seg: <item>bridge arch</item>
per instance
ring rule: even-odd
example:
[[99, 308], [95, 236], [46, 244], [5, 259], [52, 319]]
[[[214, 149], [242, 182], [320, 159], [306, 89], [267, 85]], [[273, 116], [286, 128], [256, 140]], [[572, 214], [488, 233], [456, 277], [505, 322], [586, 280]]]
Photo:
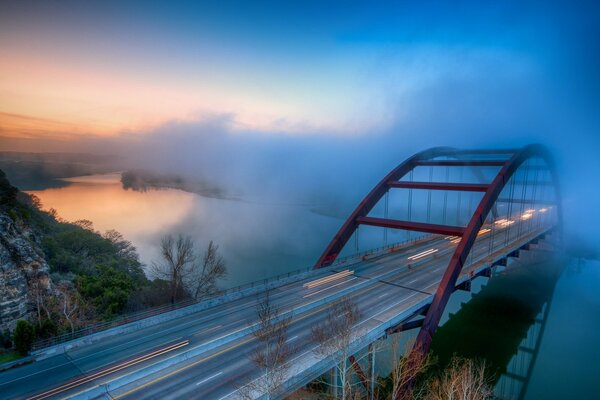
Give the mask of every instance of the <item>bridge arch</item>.
[[[400, 164], [386, 175], [367, 195], [359, 204], [340, 228], [316, 263], [314, 268], [320, 268], [332, 264], [360, 225], [367, 225], [428, 233], [461, 237], [452, 255], [431, 303], [427, 309], [415, 345], [415, 349], [422, 352], [428, 351], [435, 331], [451, 294], [455, 290], [457, 281], [483, 225], [490, 216], [495, 218], [496, 214], [495, 208], [501, 194], [520, 168], [531, 162], [541, 160], [543, 165], [538, 165], [538, 168], [545, 168], [549, 173], [554, 192], [556, 224], [561, 226], [560, 191], [554, 162], [548, 150], [542, 145], [534, 144], [518, 149], [488, 150], [459, 150], [448, 147], [435, 147], [417, 153]], [[369, 217], [368, 215], [378, 202], [393, 188], [481, 192], [483, 196], [465, 226], [454, 226], [411, 221], [403, 221]], [[500, 167], [490, 183], [440, 182], [409, 182], [400, 180], [419, 166], [435, 166]]]

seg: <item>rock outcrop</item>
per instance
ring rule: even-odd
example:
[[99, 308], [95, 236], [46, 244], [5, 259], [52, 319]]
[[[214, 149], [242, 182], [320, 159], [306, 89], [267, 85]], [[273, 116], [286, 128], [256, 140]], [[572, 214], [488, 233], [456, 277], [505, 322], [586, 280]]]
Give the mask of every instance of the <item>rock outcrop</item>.
[[35, 291], [48, 291], [50, 283], [48, 276], [49, 268], [44, 258], [41, 248], [39, 236], [30, 228], [21, 223], [19, 219], [14, 219], [7, 213], [0, 211], [0, 330], [8, 329], [13, 330], [18, 319], [30, 319], [35, 309]]

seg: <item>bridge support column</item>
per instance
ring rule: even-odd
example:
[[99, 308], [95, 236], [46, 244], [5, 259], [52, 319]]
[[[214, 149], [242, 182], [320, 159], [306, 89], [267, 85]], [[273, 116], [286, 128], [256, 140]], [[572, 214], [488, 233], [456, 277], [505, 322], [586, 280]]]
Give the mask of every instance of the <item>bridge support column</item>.
[[332, 397], [337, 398], [338, 398], [339, 393], [338, 392], [338, 371], [337, 367], [333, 367], [331, 371], [331, 383], [332, 381], [331, 388], [331, 393]]
[[376, 358], [375, 349], [372, 343], [369, 345], [370, 359], [370, 365], [371, 369], [370, 374], [370, 389], [369, 398], [370, 400], [374, 400], [375, 382], [376, 378], [375, 371], [375, 356]]

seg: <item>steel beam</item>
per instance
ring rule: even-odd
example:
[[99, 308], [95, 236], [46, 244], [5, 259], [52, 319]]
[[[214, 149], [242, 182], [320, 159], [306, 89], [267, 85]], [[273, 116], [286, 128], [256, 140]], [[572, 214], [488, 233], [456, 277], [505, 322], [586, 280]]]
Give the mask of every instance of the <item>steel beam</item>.
[[471, 280], [467, 280], [463, 282], [455, 287], [456, 290], [458, 290], [470, 292], [471, 290]]
[[[354, 355], [349, 356], [349, 360], [361, 382], [367, 391], [368, 389], [369, 391], [368, 378], [366, 374], [360, 366], [357, 361]], [[342, 388], [343, 391], [346, 388]]]
[[432, 182], [421, 182], [399, 181], [390, 181], [387, 185], [391, 188], [421, 189], [440, 190], [461, 191], [484, 192], [488, 189], [489, 185], [487, 184], [456, 183]]
[[465, 228], [456, 226], [432, 224], [409, 221], [405, 221], [370, 217], [357, 217], [356, 222], [360, 225], [367, 225], [387, 228], [407, 230], [443, 235], [458, 236], [462, 236]]
[[[463, 237], [457, 246], [439, 285], [414, 345], [414, 350], [424, 354], [429, 350], [432, 338], [450, 296], [454, 290], [458, 278], [477, 237], [478, 233], [500, 194], [517, 170], [528, 160], [534, 157], [543, 158], [552, 174], [553, 180], [556, 184], [555, 191], [556, 198], [560, 204], [560, 192], [553, 162], [551, 157], [545, 148], [539, 145], [529, 145], [513, 155], [511, 159], [504, 163], [481, 200], [465, 229]], [[393, 394], [392, 398], [397, 399], [401, 396], [403, 388]], [[559, 207], [558, 212], [559, 226], [561, 223], [561, 213]], [[513, 256], [515, 251], [507, 256]]]
[[388, 335], [397, 333], [412, 329], [419, 328], [422, 326], [424, 320], [425, 319], [421, 318], [420, 319], [404, 322], [397, 325], [386, 330], [386, 334], [388, 334]]
[[420, 160], [415, 163], [416, 166], [466, 166], [489, 167], [502, 167], [509, 161], [505, 160]]

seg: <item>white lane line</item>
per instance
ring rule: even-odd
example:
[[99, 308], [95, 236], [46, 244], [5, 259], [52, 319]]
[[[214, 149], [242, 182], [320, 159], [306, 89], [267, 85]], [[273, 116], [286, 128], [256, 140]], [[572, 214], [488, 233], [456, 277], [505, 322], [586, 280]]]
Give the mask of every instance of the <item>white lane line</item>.
[[409, 284], [413, 283], [419, 279], [420, 278], [415, 278], [417, 279], [414, 279], [408, 282], [407, 284]]
[[383, 294], [379, 296], [378, 295], [378, 299], [380, 299], [388, 295], [388, 293], [384, 293], [386, 294]]
[[196, 382], [196, 386], [198, 386], [220, 375], [224, 372], [222, 371], [221, 371], [197, 383]]
[[223, 327], [223, 325], [218, 325], [211, 328], [204, 330], [198, 332], [193, 335], [194, 336], [199, 336], [197, 335], [205, 334], [219, 328]]
[[290, 342], [298, 338], [298, 335], [296, 335], [292, 337], [287, 340], [287, 342]]

